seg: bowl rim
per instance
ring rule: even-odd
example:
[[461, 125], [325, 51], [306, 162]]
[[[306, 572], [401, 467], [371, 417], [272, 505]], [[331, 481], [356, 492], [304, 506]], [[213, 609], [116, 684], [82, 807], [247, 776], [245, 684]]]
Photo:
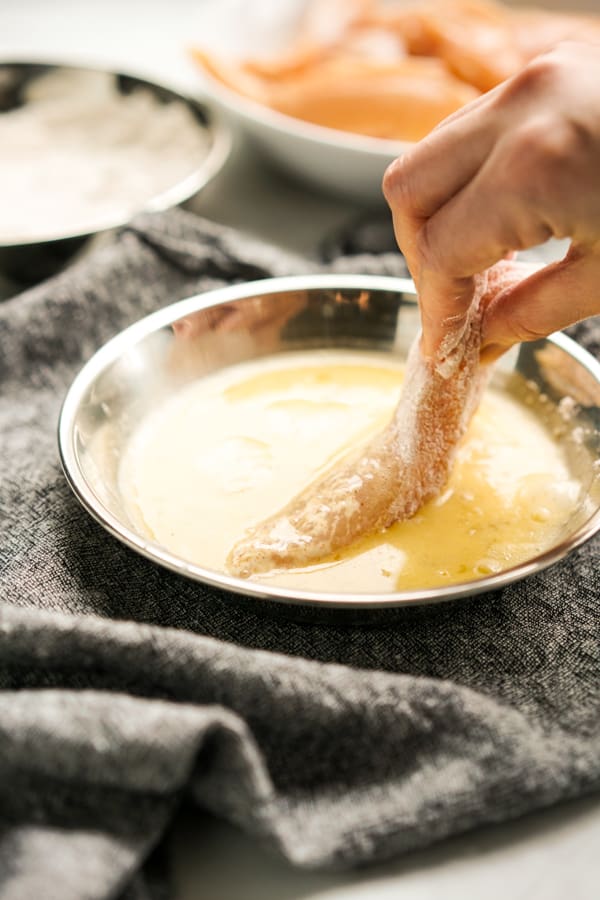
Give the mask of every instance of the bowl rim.
[[[193, 312], [254, 296], [258, 292], [265, 295], [296, 290], [369, 289], [408, 294], [416, 295], [413, 280], [388, 276], [317, 274], [277, 277], [252, 281], [215, 289], [180, 300], [142, 318], [105, 343], [81, 368], [68, 389], [59, 414], [57, 434], [60, 461], [67, 481], [82, 506], [111, 534], [127, 546], [153, 562], [176, 573], [215, 588], [253, 599], [273, 601], [294, 606], [352, 610], [379, 610], [438, 603], [497, 590], [557, 563], [600, 530], [600, 508], [591, 514], [571, 535], [532, 559], [497, 573], [472, 581], [459, 583], [440, 588], [388, 592], [354, 593], [292, 589], [239, 578], [188, 562], [160, 545], [142, 537], [124, 524], [103, 505], [86, 480], [79, 466], [75, 446], [75, 418], [81, 402], [90, 385], [108, 366], [116, 361], [124, 350], [150, 334]], [[600, 363], [586, 350], [562, 332], [556, 332], [545, 339], [567, 352], [600, 383]]]
[[160, 81], [155, 77], [122, 68], [115, 69], [92, 64], [39, 58], [35, 60], [1, 58], [0, 70], [9, 67], [43, 67], [99, 73], [132, 79], [151, 89], [166, 91], [176, 99], [202, 114], [206, 120], [205, 129], [209, 142], [208, 151], [192, 172], [167, 188], [154, 195], [129, 214], [119, 214], [98, 219], [98, 226], [82, 228], [48, 236], [23, 237], [8, 241], [0, 239], [0, 249], [10, 250], [19, 247], [29, 247], [87, 238], [126, 226], [136, 216], [144, 213], [165, 211], [190, 199], [211, 181], [223, 167], [230, 155], [233, 144], [233, 135], [220, 110], [206, 98], [199, 99], [164, 81]]

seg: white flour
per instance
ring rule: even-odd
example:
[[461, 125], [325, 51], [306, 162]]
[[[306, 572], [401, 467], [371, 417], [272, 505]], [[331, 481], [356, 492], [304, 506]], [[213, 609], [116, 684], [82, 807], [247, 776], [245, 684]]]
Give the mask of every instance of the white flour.
[[118, 91], [113, 77], [109, 73], [57, 70], [30, 83], [23, 106], [0, 114], [0, 243], [18, 243], [108, 227], [140, 210], [155, 196], [192, 174], [206, 156], [208, 145], [207, 133], [183, 102], [162, 103], [148, 90], [140, 89], [126, 95]]

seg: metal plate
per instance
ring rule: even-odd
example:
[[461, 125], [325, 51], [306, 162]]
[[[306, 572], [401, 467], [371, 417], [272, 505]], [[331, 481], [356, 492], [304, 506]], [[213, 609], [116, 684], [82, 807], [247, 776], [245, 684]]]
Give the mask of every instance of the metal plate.
[[[274, 353], [311, 348], [346, 348], [383, 351], [404, 358], [420, 322], [412, 281], [368, 276], [314, 275], [272, 279], [225, 288], [184, 300], [145, 318], [110, 341], [87, 363], [72, 385], [65, 400], [59, 422], [59, 446], [64, 471], [79, 501], [106, 529], [131, 548], [183, 576], [247, 596], [286, 603], [344, 609], [372, 609], [431, 603], [496, 589], [541, 570], [559, 560], [600, 530], [600, 482], [597, 463], [600, 447], [600, 366], [587, 352], [562, 334], [515, 348], [499, 362], [494, 378], [498, 386], [523, 399], [535, 389], [545, 405], [545, 415], [555, 418], [573, 472], [584, 486], [585, 500], [578, 508], [558, 545], [513, 568], [471, 582], [440, 588], [389, 593], [357, 594], [291, 590], [236, 578], [192, 564], [142, 535], [128, 518], [117, 481], [122, 452], [141, 421], [162, 401], [191, 382], [228, 365]], [[218, 329], [218, 318], [232, 307], [248, 312], [243, 325], [233, 330]], [[567, 394], [580, 401], [566, 426], [557, 403]]]

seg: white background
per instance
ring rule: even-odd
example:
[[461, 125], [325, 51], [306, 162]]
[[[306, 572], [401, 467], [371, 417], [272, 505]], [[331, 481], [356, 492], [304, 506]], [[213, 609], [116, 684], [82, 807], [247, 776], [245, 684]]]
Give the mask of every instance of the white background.
[[[525, 900], [597, 900], [600, 896], [600, 800], [597, 796], [561, 806], [503, 826], [480, 830], [388, 864], [341, 876], [296, 872], [229, 825], [190, 810], [180, 819], [171, 842], [173, 873], [177, 886], [177, 900], [381, 900]], [[185, 54], [185, 47], [200, 39], [205, 5], [199, 0], [0, 0], [0, 60], [57, 60], [109, 66], [167, 80], [173, 86], [201, 94], [198, 73]], [[321, 237], [357, 211], [352, 205], [321, 197], [276, 176], [241, 140], [225, 170], [201, 197], [197, 211], [214, 219], [239, 226], [303, 253], [313, 249]], [[600, 11], [597, 0], [582, 0], [574, 5]]]

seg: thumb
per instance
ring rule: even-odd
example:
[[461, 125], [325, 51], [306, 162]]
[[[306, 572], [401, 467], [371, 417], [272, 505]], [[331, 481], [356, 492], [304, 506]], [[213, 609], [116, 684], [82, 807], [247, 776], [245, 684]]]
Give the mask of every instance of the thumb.
[[573, 244], [564, 259], [538, 270], [533, 274], [500, 292], [487, 304], [482, 325], [482, 345], [485, 358], [493, 358], [515, 343], [543, 338], [556, 331], [590, 316], [600, 313], [600, 246], [586, 246]]

